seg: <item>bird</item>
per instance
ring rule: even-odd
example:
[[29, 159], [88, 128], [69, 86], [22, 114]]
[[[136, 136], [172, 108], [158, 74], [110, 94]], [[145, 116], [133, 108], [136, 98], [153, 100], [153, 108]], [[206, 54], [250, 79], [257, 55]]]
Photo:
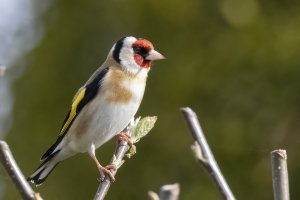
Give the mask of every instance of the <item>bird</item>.
[[162, 54], [155, 50], [153, 45], [149, 40], [132, 36], [126, 36], [118, 40], [113, 46], [109, 52], [105, 61], [91, 76], [83, 86], [79, 88], [72, 101], [71, 106], [64, 120], [55, 143], [42, 155], [41, 160], [42, 162], [27, 180], [32, 182], [37, 186], [42, 184], [57, 165], [57, 164], [66, 159], [79, 153], [87, 153], [95, 163], [102, 178], [106, 173], [112, 182], [116, 180], [110, 170], [116, 167], [112, 165], [102, 166], [96, 157], [95, 150], [108, 141], [119, 134], [122, 139], [126, 138], [131, 139], [123, 131], [134, 117], [142, 101], [145, 89], [147, 77], [152, 65], [152, 61], [166, 58]]

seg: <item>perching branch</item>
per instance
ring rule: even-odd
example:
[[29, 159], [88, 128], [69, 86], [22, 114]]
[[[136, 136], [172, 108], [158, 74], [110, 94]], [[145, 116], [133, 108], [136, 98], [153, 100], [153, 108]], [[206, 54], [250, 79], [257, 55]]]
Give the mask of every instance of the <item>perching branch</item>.
[[42, 200], [42, 199], [38, 193], [35, 193], [28, 183], [25, 178], [14, 159], [9, 147], [5, 141], [0, 141], [0, 160], [2, 164], [7, 172], [9, 176], [24, 200]]
[[196, 141], [196, 142], [193, 146], [192, 144], [192, 149], [195, 153], [196, 158], [212, 178], [213, 182], [214, 181], [218, 188], [223, 198], [227, 200], [236, 200], [224, 177], [220, 170], [214, 157], [206, 140], [196, 114], [188, 107], [186, 108], [182, 108], [180, 109], [189, 128], [191, 132], [193, 137]]
[[[101, 181], [98, 187], [98, 189], [94, 197], [94, 200], [103, 200], [107, 193], [111, 184], [111, 182], [109, 176], [105, 175], [105, 177], [103, 181]], [[122, 160], [125, 154], [129, 149], [129, 145], [125, 141], [121, 141], [117, 146], [117, 147], [113, 156], [116, 160]], [[112, 171], [112, 175], [113, 173], [114, 177], [117, 171], [118, 167], [117, 166], [116, 171]], [[111, 165], [113, 162], [112, 160]]]
[[[131, 138], [133, 144], [136, 143], [143, 137], [153, 128], [155, 123], [157, 119], [157, 117], [146, 117], [142, 119], [138, 118], [130, 123], [129, 127], [127, 129], [127, 134], [132, 137]], [[130, 148], [126, 141], [122, 141], [118, 143], [114, 154], [112, 160], [110, 164], [112, 164], [116, 165], [116, 171], [112, 170], [113, 175], [115, 175], [119, 167], [124, 163], [123, 159], [125, 155], [130, 158], [132, 156], [136, 153], [136, 149], [134, 145], [133, 145], [131, 149]], [[94, 197], [94, 200], [103, 200], [105, 197], [108, 191], [111, 184], [111, 182], [109, 176], [105, 175], [105, 176], [104, 180], [99, 183], [98, 189]], [[131, 151], [127, 154], [125, 153], [129, 150]]]
[[178, 200], [180, 191], [180, 187], [178, 183], [174, 183], [176, 184], [164, 185], [160, 188], [159, 197], [158, 194], [152, 191], [148, 191], [148, 196], [149, 196], [151, 200]]
[[289, 200], [289, 182], [288, 178], [287, 161], [287, 157], [286, 150], [284, 150], [278, 149], [280, 150], [275, 150], [271, 152], [272, 175], [273, 185], [274, 195], [274, 199], [277, 200]]

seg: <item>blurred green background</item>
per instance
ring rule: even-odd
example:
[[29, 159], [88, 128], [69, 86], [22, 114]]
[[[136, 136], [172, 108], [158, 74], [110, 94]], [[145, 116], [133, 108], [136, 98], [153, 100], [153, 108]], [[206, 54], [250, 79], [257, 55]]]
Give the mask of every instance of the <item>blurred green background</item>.
[[[11, 87], [14, 99], [12, 125], [5, 137], [11, 148], [18, 163], [25, 175], [30, 175], [39, 163], [40, 156], [54, 142], [74, 94], [96, 68], [101, 65], [114, 42], [123, 36], [130, 35], [146, 38], [153, 42], [156, 49], [168, 58], [165, 60], [156, 62], [151, 70], [144, 99], [137, 115], [157, 115], [158, 120], [152, 132], [137, 145], [137, 154], [120, 169], [106, 199], [147, 199], [147, 190], [159, 191], [160, 185], [177, 182], [181, 185], [180, 199], [185, 200], [208, 199], [220, 199], [218, 192], [206, 174], [195, 161], [190, 149], [193, 141], [179, 111], [180, 107], [189, 106], [197, 112], [208, 141], [223, 172], [237, 199], [273, 199], [271, 176], [270, 151], [279, 148], [287, 149], [291, 199], [300, 199], [300, 161], [299, 157], [300, 135], [300, 1], [265, 0], [267, 1], [249, 0], [238, 1], [234, 0], [178, 0], [153, 1], [130, 0], [95, 1], [79, 1], [55, 0], [48, 2], [31, 0], [35, 10], [46, 9], [38, 18], [43, 25], [43, 34], [35, 47], [14, 63], [15, 67], [9, 73], [14, 74], [19, 65], [26, 65]], [[36, 189], [46, 199], [92, 199], [98, 185], [98, 171], [87, 154], [80, 154], [61, 163], [48, 178], [44, 184]], [[9, 200], [21, 199], [4, 170], [0, 168], [0, 180], [4, 183], [2, 199]], [[102, 163], [108, 163], [115, 148], [114, 140], [97, 150], [97, 156]]]

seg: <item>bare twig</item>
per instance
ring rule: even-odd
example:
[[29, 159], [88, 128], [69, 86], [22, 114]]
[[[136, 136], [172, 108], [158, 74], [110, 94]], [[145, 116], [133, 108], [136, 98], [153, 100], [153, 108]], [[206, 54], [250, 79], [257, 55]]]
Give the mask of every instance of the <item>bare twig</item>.
[[180, 187], [178, 183], [174, 183], [176, 184], [164, 185], [160, 188], [159, 197], [158, 194], [152, 191], [148, 191], [148, 196], [149, 196], [151, 200], [178, 200], [180, 191]]
[[[94, 200], [103, 200], [107, 193], [111, 184], [111, 182], [109, 176], [105, 175], [105, 176], [104, 180], [100, 182], [98, 189], [94, 198]], [[129, 149], [129, 145], [124, 141], [122, 141], [118, 144], [113, 157], [117, 160], [122, 160], [125, 154]], [[113, 175], [115, 175], [117, 171], [117, 167], [116, 170], [112, 170]], [[114, 161], [111, 161], [111, 165], [113, 162]]]
[[[133, 120], [127, 129], [127, 132], [131, 137], [132, 142], [135, 143], [137, 142], [143, 137], [153, 128], [157, 118], [155, 117], [146, 117], [142, 119], [139, 118], [134, 121]], [[112, 170], [113, 175], [117, 174], [116, 173], [118, 168], [124, 163], [123, 159], [126, 154], [129, 158], [130, 157], [134, 154], [135, 154], [135, 148], [134, 144], [131, 150], [127, 142], [123, 141], [120, 141], [117, 146], [112, 160], [110, 164], [112, 164], [116, 165], [116, 170]], [[105, 175], [105, 176], [104, 180], [99, 183], [98, 189], [94, 197], [94, 200], [103, 200], [105, 197], [108, 191], [111, 184], [111, 182], [109, 176]], [[130, 151], [127, 155], [126, 152], [130, 149]]]
[[174, 183], [176, 184], [166, 185], [162, 186], [160, 190], [159, 197], [160, 195], [160, 200], [178, 200], [180, 191], [180, 187], [178, 183]]
[[148, 191], [148, 196], [150, 199], [151, 200], [160, 200], [160, 199], [157, 193], [152, 191]]
[[9, 176], [24, 200], [42, 200], [38, 193], [35, 193], [28, 183], [25, 178], [14, 159], [12, 154], [6, 142], [4, 141], [0, 141], [0, 160], [2, 164], [6, 170]]
[[236, 200], [224, 177], [220, 170], [214, 157], [206, 140], [196, 114], [191, 109], [187, 107], [188, 108], [182, 108], [180, 109], [194, 138], [197, 142], [198, 145], [194, 145], [192, 146], [194, 153], [196, 150], [196, 157], [201, 165], [205, 168], [209, 175], [210, 175], [217, 186], [223, 198], [227, 200]]
[[282, 150], [281, 149], [277, 150], [271, 152], [272, 173], [273, 186], [274, 194], [274, 199], [277, 200], [289, 200], [289, 183], [288, 176], [287, 161], [287, 157], [286, 150]]

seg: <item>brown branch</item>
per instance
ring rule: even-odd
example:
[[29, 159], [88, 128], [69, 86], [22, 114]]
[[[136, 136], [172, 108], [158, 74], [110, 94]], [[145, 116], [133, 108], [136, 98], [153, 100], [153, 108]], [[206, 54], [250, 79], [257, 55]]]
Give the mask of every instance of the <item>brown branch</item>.
[[24, 176], [18, 166], [9, 148], [9, 147], [5, 141], [0, 141], [0, 160], [2, 164], [7, 172], [9, 176], [24, 200], [42, 200], [42, 199], [38, 193], [35, 193], [26, 180]]
[[[137, 119], [132, 121], [126, 131], [131, 138], [133, 144], [136, 143], [143, 137], [153, 128], [155, 123], [157, 119], [156, 117], [146, 117], [142, 119], [138, 118]], [[118, 168], [124, 163], [123, 159], [125, 155], [129, 157], [131, 157], [134, 153], [135, 155], [135, 147], [134, 145], [130, 148], [127, 142], [123, 141], [122, 141], [118, 143], [112, 159], [110, 163], [116, 165], [116, 170], [111, 170], [111, 171], [115, 177]], [[100, 183], [98, 187], [97, 191], [94, 197], [94, 200], [103, 200], [105, 197], [110, 187], [111, 183], [110, 179], [108, 175], [105, 175], [104, 179]], [[131, 151], [127, 154], [125, 153], [129, 150]]]
[[196, 145], [193, 145], [192, 148], [195, 154], [197, 159], [199, 162], [204, 168], [212, 178], [213, 182], [217, 185], [219, 191], [224, 199], [229, 200], [235, 200], [235, 198], [222, 173], [221, 172], [213, 155], [208, 144], [201, 127], [196, 114], [191, 109], [187, 107], [188, 108], [182, 108], [180, 109], [189, 128], [192, 134], [192, 135], [196, 142]]
[[287, 157], [286, 150], [284, 150], [278, 149], [280, 150], [275, 150], [271, 152], [272, 175], [273, 185], [274, 195], [274, 199], [277, 200], [289, 200], [289, 183], [288, 176], [287, 161]]
[[[98, 189], [94, 197], [94, 200], [103, 200], [107, 193], [110, 187], [111, 183], [110, 177], [106, 175], [105, 176], [104, 180], [100, 182]], [[110, 164], [113, 164], [114, 160], [122, 160], [126, 153], [129, 149], [130, 148], [126, 141], [122, 141], [120, 142], [119, 142], [114, 153], [113, 158]], [[116, 170], [112, 170], [112, 174], [115, 176], [118, 167], [117, 166]]]

